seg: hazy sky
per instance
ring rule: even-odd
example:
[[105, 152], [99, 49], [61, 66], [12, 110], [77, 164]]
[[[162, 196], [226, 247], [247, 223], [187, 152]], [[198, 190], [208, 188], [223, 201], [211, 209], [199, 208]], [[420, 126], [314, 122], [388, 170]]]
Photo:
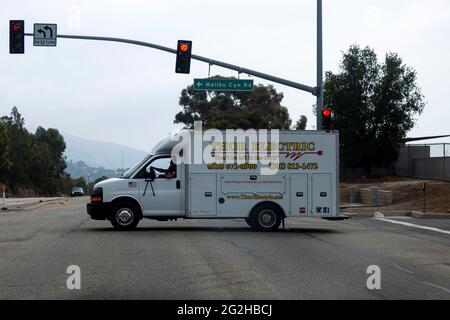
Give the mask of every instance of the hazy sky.
[[[175, 74], [175, 55], [147, 48], [115, 43], [60, 39], [56, 48], [33, 47], [31, 37], [26, 37], [25, 55], [9, 55], [8, 19], [25, 19], [27, 32], [32, 32], [33, 23], [58, 23], [58, 34], [77, 34], [121, 37], [150, 42], [175, 48], [178, 39], [193, 40], [193, 53], [271, 74], [315, 87], [316, 75], [316, 0], [263, 0], [245, 1], [241, 0], [211, 1], [201, 0], [179, 1], [164, 0], [126, 1], [97, 0], [93, 1], [48, 1], [1, 0], [0, 6], [0, 106], [0, 116], [9, 113], [11, 106], [16, 105], [25, 118], [28, 127], [55, 127], [64, 132], [90, 139], [117, 142], [148, 151], [152, 146], [176, 127], [173, 123], [174, 115], [182, 109], [178, 104], [180, 92], [197, 77], [208, 77], [208, 64], [193, 61], [190, 75]], [[375, 49], [381, 59], [387, 51], [398, 52], [406, 63], [418, 71], [419, 82], [428, 103], [411, 136], [450, 134], [450, 0], [324, 0], [324, 58], [325, 70], [336, 71], [343, 52], [352, 44], [369, 45]], [[311, 111], [316, 98], [307, 93], [279, 85], [274, 86], [286, 95], [283, 102], [295, 122], [302, 113], [308, 115], [310, 128], [316, 123]], [[237, 73], [213, 66], [210, 73], [236, 77]], [[256, 83], [269, 83], [255, 78]]]

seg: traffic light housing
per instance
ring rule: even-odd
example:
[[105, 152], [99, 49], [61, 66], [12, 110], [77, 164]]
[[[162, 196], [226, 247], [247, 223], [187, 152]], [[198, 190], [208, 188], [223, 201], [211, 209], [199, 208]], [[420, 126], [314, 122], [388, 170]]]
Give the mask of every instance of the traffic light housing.
[[178, 43], [177, 47], [176, 68], [176, 73], [189, 74], [190, 72], [191, 59], [192, 45], [192, 41], [179, 40]]
[[329, 109], [327, 108], [322, 110], [322, 130], [327, 130], [325, 131], [333, 130], [332, 125], [333, 112]]
[[10, 54], [24, 54], [24, 30], [25, 26], [23, 20], [10, 20], [10, 26], [9, 24], [10, 34]]

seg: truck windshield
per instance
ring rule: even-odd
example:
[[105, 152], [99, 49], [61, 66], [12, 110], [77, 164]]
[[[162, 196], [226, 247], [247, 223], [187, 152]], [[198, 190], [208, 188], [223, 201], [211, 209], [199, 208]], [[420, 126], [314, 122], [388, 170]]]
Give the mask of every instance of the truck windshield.
[[129, 179], [140, 167], [152, 157], [152, 155], [148, 155], [137, 164], [133, 167], [124, 173], [121, 177], [121, 178], [125, 179]]

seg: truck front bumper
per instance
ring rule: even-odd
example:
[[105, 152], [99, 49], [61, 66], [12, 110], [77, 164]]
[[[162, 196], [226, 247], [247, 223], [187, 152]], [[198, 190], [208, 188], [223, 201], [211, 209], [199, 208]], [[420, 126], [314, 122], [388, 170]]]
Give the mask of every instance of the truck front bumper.
[[105, 203], [101, 202], [99, 203], [88, 203], [87, 206], [87, 212], [93, 220], [105, 220], [108, 218], [110, 211], [111, 207], [111, 203]]

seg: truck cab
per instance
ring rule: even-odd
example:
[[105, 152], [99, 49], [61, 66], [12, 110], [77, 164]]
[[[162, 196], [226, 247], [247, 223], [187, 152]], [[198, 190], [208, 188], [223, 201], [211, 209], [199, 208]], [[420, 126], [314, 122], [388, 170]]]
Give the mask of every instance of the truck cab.
[[[170, 154], [160, 154], [146, 156], [141, 162], [127, 172], [121, 177], [106, 180], [96, 184], [92, 192], [91, 201], [87, 206], [88, 213], [94, 220], [109, 220], [116, 229], [133, 229], [143, 217], [164, 221], [183, 217], [182, 204], [182, 191], [183, 165], [173, 165]], [[170, 173], [171, 164], [175, 169]]]

